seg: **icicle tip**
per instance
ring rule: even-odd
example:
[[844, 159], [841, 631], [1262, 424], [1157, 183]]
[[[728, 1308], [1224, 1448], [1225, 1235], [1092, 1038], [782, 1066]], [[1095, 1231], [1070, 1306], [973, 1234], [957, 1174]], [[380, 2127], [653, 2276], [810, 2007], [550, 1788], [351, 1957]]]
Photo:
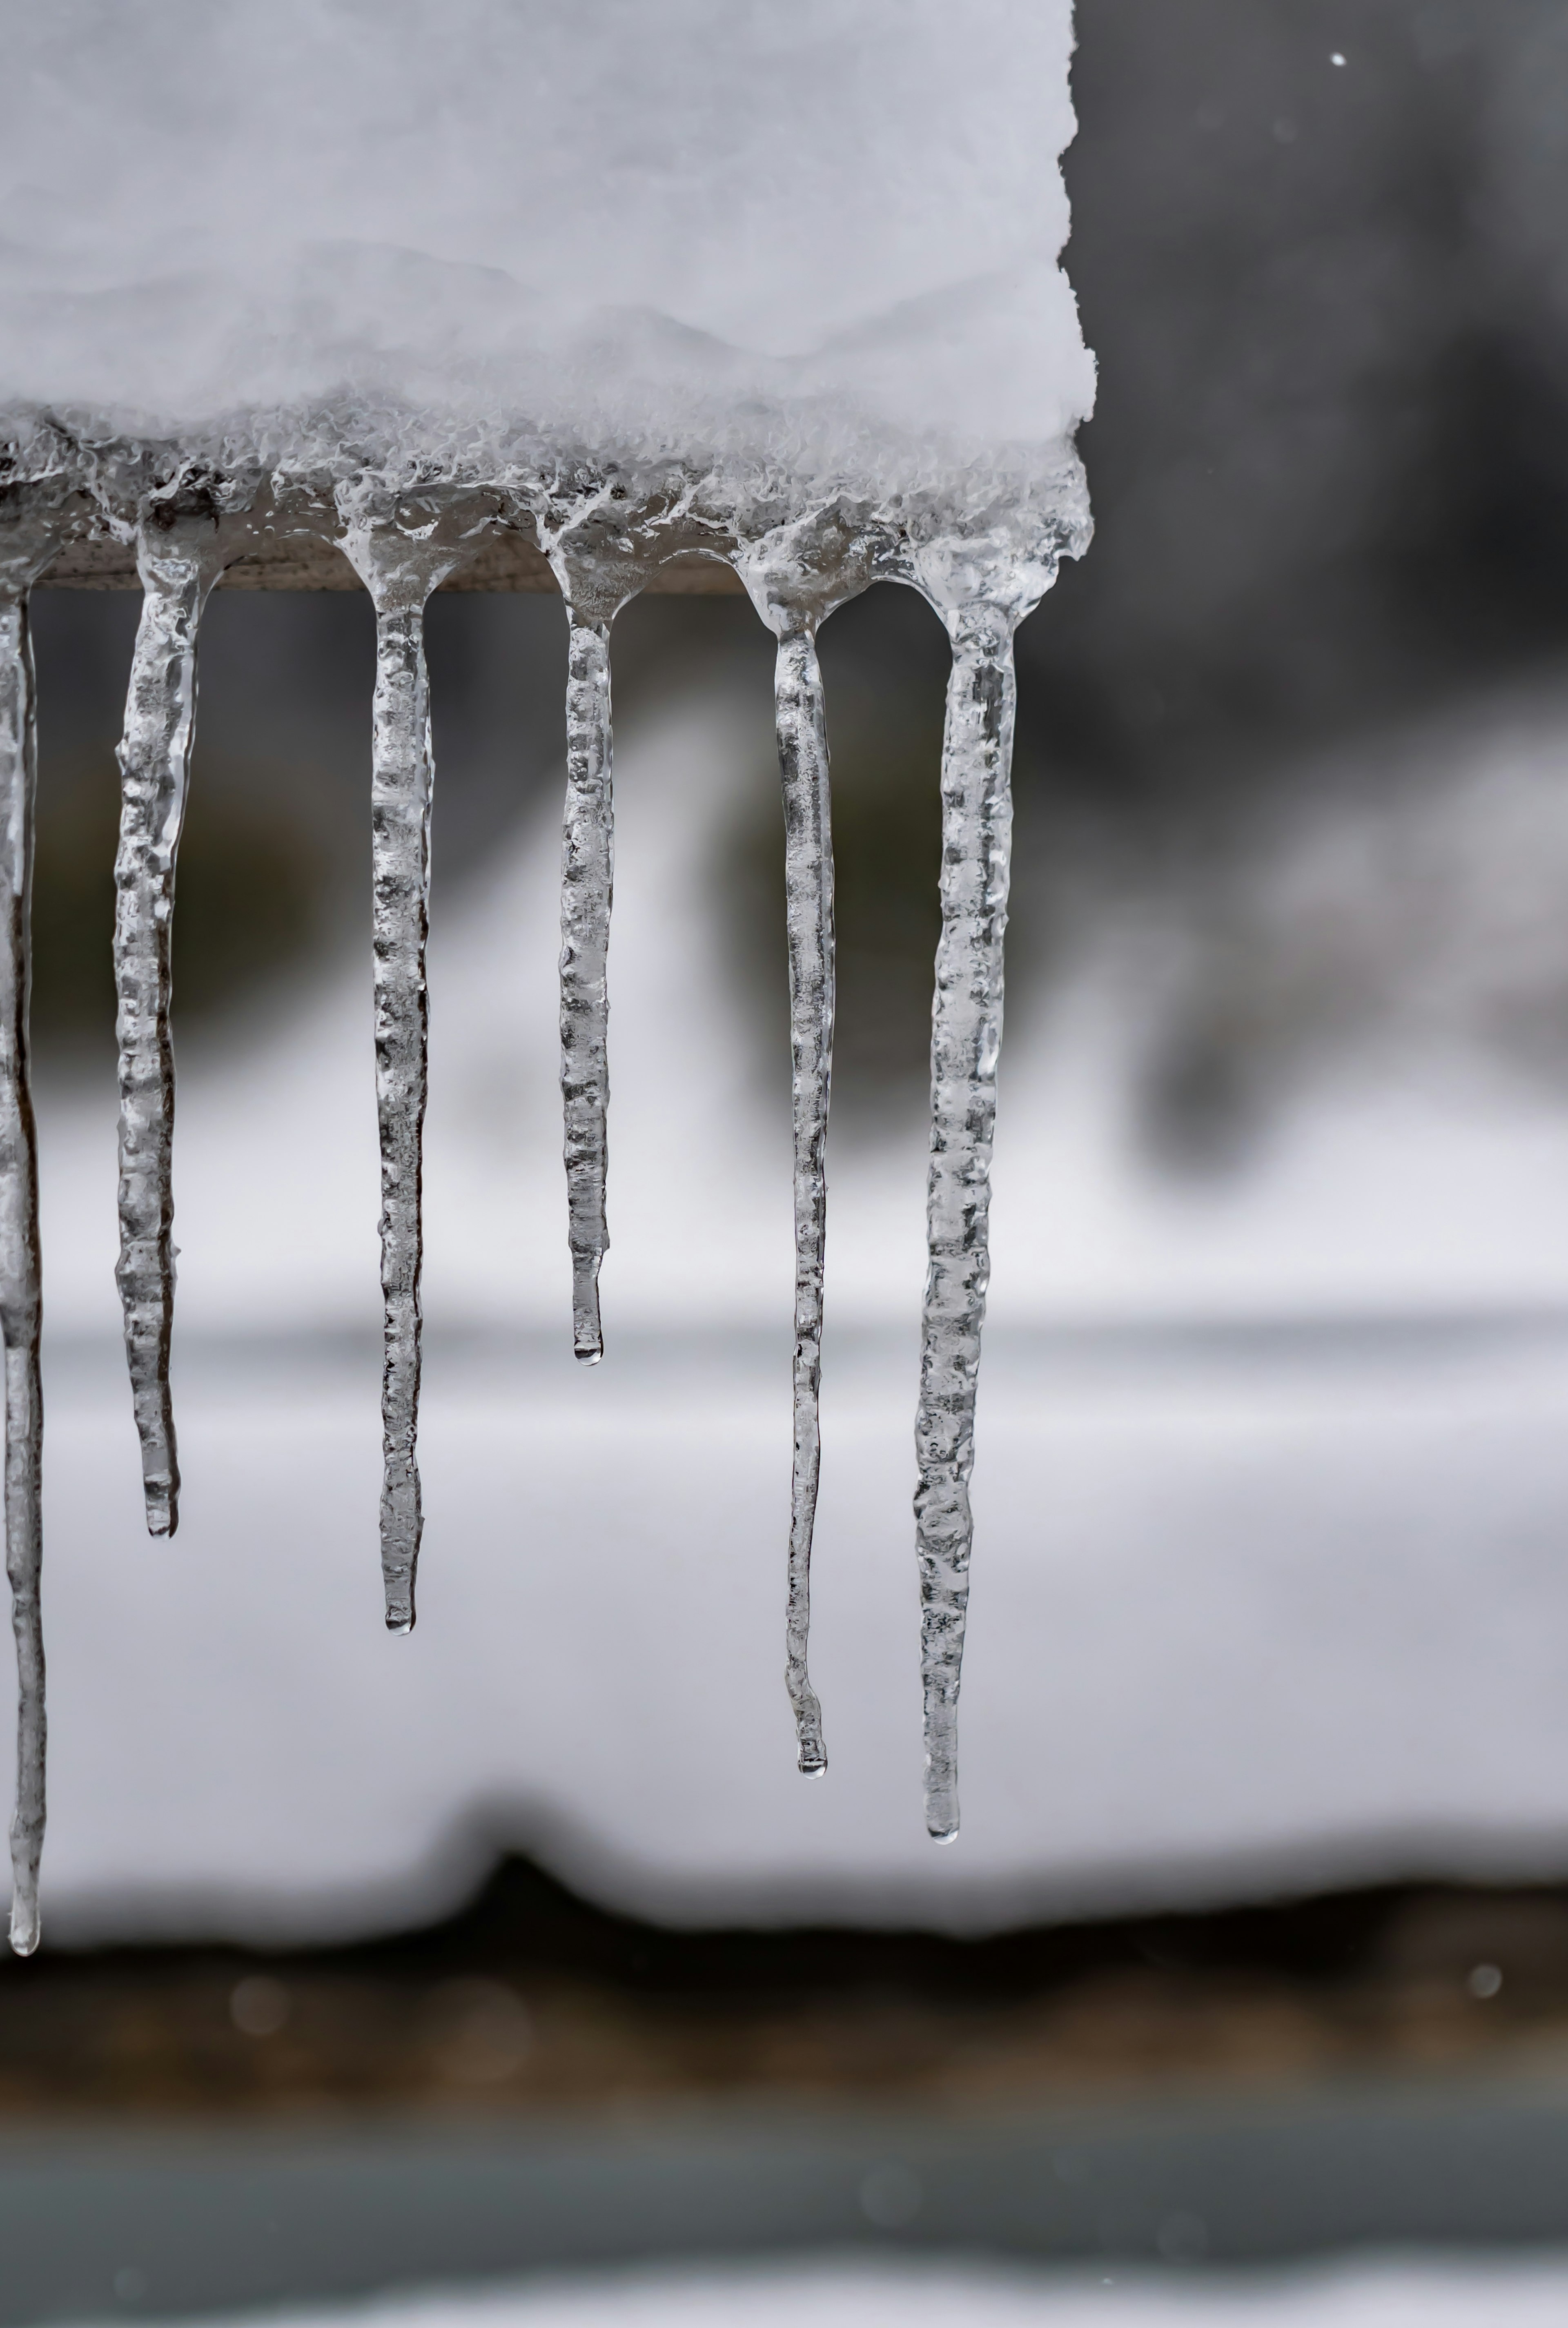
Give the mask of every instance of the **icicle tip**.
[[604, 1341], [597, 1280], [597, 1256], [594, 1257], [586, 1267], [580, 1264], [574, 1271], [573, 1302], [574, 1356], [580, 1365], [590, 1366], [598, 1364], [604, 1356]]
[[951, 1761], [947, 1769], [928, 1770], [925, 1799], [925, 1821], [929, 1837], [938, 1846], [949, 1846], [958, 1838], [961, 1814]]
[[39, 1919], [35, 1903], [18, 1901], [13, 1904], [9, 1928], [10, 1947], [14, 1955], [25, 1957], [35, 1952], [41, 1937]]

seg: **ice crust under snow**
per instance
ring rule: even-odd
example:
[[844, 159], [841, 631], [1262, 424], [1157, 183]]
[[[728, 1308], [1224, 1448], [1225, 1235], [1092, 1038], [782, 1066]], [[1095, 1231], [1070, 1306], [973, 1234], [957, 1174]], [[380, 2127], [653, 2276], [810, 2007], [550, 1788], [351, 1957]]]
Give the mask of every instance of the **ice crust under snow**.
[[1052, 461], [1093, 400], [1093, 371], [1058, 258], [1069, 221], [1057, 157], [1071, 136], [1069, 0], [536, 0], [532, 3], [286, 0], [265, 9], [225, 0], [63, 0], [48, 9], [6, 0], [0, 17], [11, 102], [0, 169], [0, 401], [89, 411], [115, 433], [182, 433], [268, 410], [402, 411], [413, 438], [469, 446], [530, 422], [549, 436], [604, 453], [762, 453], [818, 472], [841, 465], [880, 492], [1004, 455], [1010, 469]]

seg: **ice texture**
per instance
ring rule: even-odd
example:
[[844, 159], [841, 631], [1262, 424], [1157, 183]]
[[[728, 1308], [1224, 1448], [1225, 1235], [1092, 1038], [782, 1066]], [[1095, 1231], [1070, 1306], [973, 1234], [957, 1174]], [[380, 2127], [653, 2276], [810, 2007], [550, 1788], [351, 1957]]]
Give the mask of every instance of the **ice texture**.
[[380, 1538], [387, 1626], [397, 1632], [411, 1630], [422, 1517], [416, 1443], [420, 1371], [421, 1150], [427, 1092], [427, 1004], [425, 965], [427, 925], [432, 756], [421, 602], [410, 605], [378, 590], [371, 811], [376, 1090], [381, 1162], [380, 1273], [383, 1301], [383, 1474]]
[[609, 1240], [606, 1216], [608, 1064], [607, 955], [614, 880], [613, 774], [608, 627], [600, 620], [579, 620], [574, 613], [569, 625], [567, 709], [567, 793], [564, 821], [561, 901], [560, 1000], [561, 1071], [575, 1355], [585, 1364], [597, 1363], [605, 1350], [597, 1281]]
[[116, 934], [121, 1103], [119, 1281], [150, 1530], [172, 1535], [178, 1517], [178, 1475], [169, 1377], [174, 1274], [170, 958], [176, 860], [194, 728], [197, 635], [203, 603], [225, 566], [270, 539], [310, 533], [337, 545], [371, 594], [377, 620], [372, 807], [377, 1094], [381, 1157], [381, 1277], [384, 1302], [382, 1568], [388, 1627], [410, 1630], [422, 1519], [416, 1445], [420, 1374], [421, 1155], [427, 1080], [427, 942], [432, 766], [422, 625], [427, 597], [497, 527], [523, 531], [553, 563], [571, 615], [561, 1023], [576, 1347], [590, 1360], [602, 1351], [596, 1276], [606, 1246], [607, 950], [611, 893], [609, 624], [659, 563], [696, 553], [732, 563], [779, 642], [777, 716], [785, 810], [795, 1161], [796, 1322], [785, 1666], [803, 1772], [825, 1769], [820, 1711], [806, 1673], [809, 1571], [816, 1496], [833, 972], [826, 724], [813, 634], [836, 606], [878, 578], [918, 588], [943, 615], [953, 644], [953, 671], [944, 749], [944, 925], [934, 1019], [930, 1262], [918, 1425], [918, 1524], [931, 1831], [944, 1841], [956, 1833], [955, 1719], [967, 1587], [975, 1381], [988, 1269], [986, 1216], [1005, 924], [1012, 629], [1088, 538], [1081, 474], [1070, 446], [1057, 446], [1051, 472], [949, 498], [932, 488], [876, 502], [813, 489], [774, 468], [667, 454], [644, 465], [566, 458], [536, 443], [466, 450], [448, 463], [353, 436], [342, 410], [317, 416], [270, 448], [230, 442], [223, 467], [173, 441], [120, 438], [107, 446], [61, 421], [18, 414], [5, 460], [9, 493], [27, 522], [70, 503], [71, 528], [135, 540], [144, 596], [125, 718]]
[[171, 1024], [173, 929], [178, 846], [183, 821], [196, 713], [198, 631], [207, 596], [242, 540], [203, 494], [182, 492], [177, 478], [174, 491], [151, 499], [141, 512], [135, 538], [143, 596], [120, 746], [121, 806], [114, 943], [119, 1058], [119, 1258], [117, 1273], [142, 1463], [147, 1527], [152, 1535], [173, 1535], [178, 1525], [179, 1469], [169, 1380], [175, 1272], [173, 1184], [174, 1069]]
[[943, 757], [942, 931], [938, 945], [932, 1046], [931, 1150], [927, 1203], [928, 1277], [923, 1310], [920, 1386], [915, 1431], [918, 1473], [915, 1508], [921, 1591], [927, 1826], [935, 1841], [949, 1843], [958, 1833], [957, 1720], [972, 1528], [968, 1483], [973, 1468], [975, 1406], [990, 1261], [990, 1186], [1003, 998], [1003, 943], [1007, 919], [1011, 821], [1009, 779], [1014, 706], [1011, 624], [1004, 610], [983, 603], [950, 611], [953, 662], [948, 689]]
[[59, 540], [48, 494], [29, 511], [11, 494], [0, 494], [0, 877], [5, 913], [5, 945], [0, 946], [0, 1323], [5, 1352], [5, 1529], [18, 1675], [17, 1794], [10, 1834], [13, 1877], [10, 1939], [17, 1954], [31, 1954], [39, 1938], [38, 1878], [45, 1821], [45, 1676], [41, 1601], [42, 1402], [40, 1361], [42, 1300], [38, 1159], [29, 1064], [30, 918], [36, 768], [35, 690], [28, 614], [30, 587], [53, 555]]
[[433, 755], [423, 630], [427, 598], [490, 521], [486, 501], [431, 494], [389, 512], [354, 512], [340, 541], [373, 599], [378, 630], [372, 722], [371, 836], [375, 1069], [381, 1186], [380, 1232], [383, 1310], [381, 1562], [387, 1628], [397, 1634], [412, 1631], [422, 1515], [417, 1440], [421, 1362], [422, 1149], [428, 1083], [427, 943]]
[[835, 987], [830, 770], [821, 673], [812, 626], [804, 624], [782, 632], [776, 657], [775, 696], [785, 834], [785, 869], [791, 1023], [795, 1260], [793, 1454], [786, 1621], [786, 1684], [796, 1720], [799, 1768], [807, 1776], [821, 1776], [828, 1766], [820, 1704], [807, 1674], [811, 1557], [820, 1475], [820, 1401], [826, 1227], [825, 1150], [831, 1083]]

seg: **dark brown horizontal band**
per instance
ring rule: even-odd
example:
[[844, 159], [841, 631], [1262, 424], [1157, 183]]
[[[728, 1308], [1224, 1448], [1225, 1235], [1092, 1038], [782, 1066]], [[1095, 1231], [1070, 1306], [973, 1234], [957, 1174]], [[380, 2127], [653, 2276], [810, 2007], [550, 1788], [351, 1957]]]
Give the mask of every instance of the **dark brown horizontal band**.
[[[302, 537], [267, 545], [227, 569], [219, 587], [246, 589], [352, 591], [362, 587], [347, 559], [330, 542]], [[544, 556], [521, 534], [508, 532], [493, 535], [479, 545], [473, 557], [440, 586], [444, 590], [557, 592], [557, 582]], [[99, 540], [70, 544], [41, 577], [39, 587], [103, 590], [138, 588], [134, 549], [115, 540]], [[689, 557], [674, 559], [653, 571], [644, 588], [654, 594], [734, 596], [745, 588], [731, 567], [714, 559]]]

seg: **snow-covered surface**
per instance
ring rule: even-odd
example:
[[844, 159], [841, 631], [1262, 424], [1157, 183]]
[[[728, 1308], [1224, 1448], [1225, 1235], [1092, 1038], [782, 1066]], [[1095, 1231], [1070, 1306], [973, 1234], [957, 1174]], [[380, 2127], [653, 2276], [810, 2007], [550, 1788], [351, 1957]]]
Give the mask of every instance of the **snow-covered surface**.
[[176, 1385], [187, 1498], [174, 1544], [146, 1541], [114, 1296], [114, 1095], [50, 1099], [42, 1118], [50, 1359], [46, 1507], [52, 1713], [49, 1912], [60, 1938], [135, 1929], [324, 1933], [397, 1920], [455, 1901], [496, 1845], [530, 1845], [598, 1895], [674, 1918], [906, 1915], [969, 1929], [1040, 1910], [1207, 1898], [1407, 1870], [1562, 1871], [1568, 1863], [1568, 1113], [1479, 1077], [1404, 1087], [1375, 1067], [1321, 1087], [1234, 1182], [1206, 1190], [1163, 1178], [1128, 1133], [1118, 1021], [1089, 991], [1024, 1023], [1003, 1066], [992, 1313], [981, 1402], [974, 1586], [962, 1709], [964, 1834], [937, 1853], [923, 1835], [910, 1489], [925, 1153], [917, 1114], [831, 1159], [822, 1497], [815, 1571], [813, 1659], [832, 1767], [820, 1786], [798, 1779], [782, 1680], [791, 1291], [786, 1059], [757, 1060], [718, 931], [712, 820], [754, 749], [749, 713], [709, 704], [631, 734], [621, 754], [612, 1028], [612, 1187], [605, 1366], [572, 1365], [555, 1059], [555, 823], [547, 814], [462, 902], [434, 943], [425, 1545], [418, 1631], [389, 1640], [379, 1609], [374, 1117], [365, 964], [181, 1055]]
[[1093, 371], [1058, 258], [1069, 221], [1057, 157], [1070, 136], [1071, 0], [759, 0], [738, 9], [725, 0], [539, 0], [523, 10], [492, 1], [282, 0], [265, 9], [202, 0], [3, 1], [0, 25], [12, 103], [0, 167], [0, 399], [98, 408], [118, 428], [182, 430], [242, 408], [380, 402], [518, 424], [595, 448], [772, 453], [831, 445], [873, 484], [930, 483], [930, 460], [1058, 443], [1092, 404]]
[[844, 1914], [972, 1927], [1033, 1911], [1218, 1896], [1411, 1869], [1560, 1870], [1568, 1855], [1563, 1446], [1568, 1356], [1442, 1360], [1424, 1366], [1237, 1363], [1215, 1374], [1013, 1366], [999, 1343], [986, 1385], [972, 1635], [962, 1709], [965, 1825], [961, 1847], [938, 1855], [923, 1835], [909, 1498], [913, 1345], [875, 1346], [832, 1378], [816, 1574], [816, 1669], [832, 1768], [817, 1787], [798, 1779], [782, 1683], [782, 1565], [789, 1462], [787, 1349], [763, 1359], [725, 1339], [706, 1366], [656, 1349], [587, 1384], [560, 1360], [513, 1366], [435, 1350], [423, 1441], [428, 1518], [419, 1631], [406, 1644], [384, 1638], [377, 1597], [375, 1356], [335, 1372], [290, 1347], [268, 1368], [195, 1348], [181, 1378], [188, 1516], [167, 1550], [142, 1538], [134, 1449], [117, 1369], [52, 1381], [48, 1501], [52, 1708], [51, 1916], [62, 1938], [128, 1929], [305, 1932], [366, 1928], [455, 1903], [492, 1844], [531, 1844], [588, 1892], [679, 1920]]
[[1399, 2260], [1278, 2276], [1033, 2275], [948, 2265], [835, 2264], [761, 2271], [645, 2271], [592, 2280], [549, 2282], [471, 2295], [432, 2295], [286, 2314], [296, 2328], [948, 2328], [958, 2321], [981, 2328], [1556, 2328], [1568, 2312], [1568, 2266], [1553, 2258], [1527, 2262], [1462, 2260], [1443, 2265]]

